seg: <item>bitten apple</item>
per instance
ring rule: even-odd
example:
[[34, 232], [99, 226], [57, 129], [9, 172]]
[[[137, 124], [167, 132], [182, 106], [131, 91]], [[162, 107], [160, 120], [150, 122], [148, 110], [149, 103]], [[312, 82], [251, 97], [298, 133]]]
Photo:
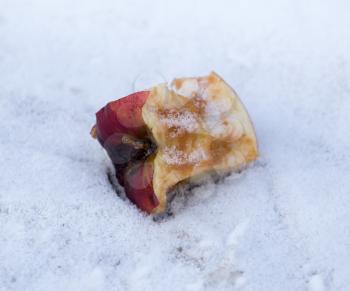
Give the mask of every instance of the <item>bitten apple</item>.
[[169, 88], [165, 83], [153, 87], [148, 90], [135, 93], [109, 103], [96, 113], [96, 124], [93, 128], [92, 133], [106, 150], [114, 165], [119, 183], [124, 187], [127, 197], [142, 210], [148, 213], [160, 213], [166, 209], [167, 199], [167, 192], [174, 187], [181, 181], [212, 171], [225, 172], [241, 168], [257, 158], [258, 154], [257, 143], [253, 126], [246, 111], [234, 90], [229, 86], [214, 72], [204, 77], [175, 79]]

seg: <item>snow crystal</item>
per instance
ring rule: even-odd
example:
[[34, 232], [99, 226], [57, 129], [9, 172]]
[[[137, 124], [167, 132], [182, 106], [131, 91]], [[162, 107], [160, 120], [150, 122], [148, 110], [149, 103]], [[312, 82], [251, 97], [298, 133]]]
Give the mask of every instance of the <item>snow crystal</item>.
[[[349, 1], [290, 0], [244, 1], [143, 1], [0, 0], [0, 223], [0, 291], [119, 290], [220, 290], [265, 291], [326, 290], [348, 291], [350, 283], [350, 146], [350, 74]], [[95, 112], [109, 101], [132, 93], [134, 89], [181, 77], [206, 75], [214, 70], [237, 91], [253, 120], [259, 141], [260, 160], [244, 171], [221, 180], [209, 179], [202, 185], [176, 196], [173, 201], [173, 215], [157, 222], [141, 213], [129, 202], [116, 195], [107, 176], [113, 167], [98, 143], [88, 134], [95, 121]]]
[[196, 148], [189, 152], [185, 152], [176, 148], [175, 146], [170, 146], [172, 147], [168, 147], [164, 148], [163, 154], [163, 158], [165, 162], [171, 165], [181, 165], [190, 163], [191, 164], [196, 164], [208, 158], [205, 152], [202, 148]]
[[194, 132], [199, 129], [199, 127], [197, 119], [194, 113], [185, 110], [179, 111], [171, 110], [165, 115], [161, 115], [160, 118], [161, 123], [165, 124], [168, 127], [172, 127], [176, 128], [181, 132], [193, 133]]

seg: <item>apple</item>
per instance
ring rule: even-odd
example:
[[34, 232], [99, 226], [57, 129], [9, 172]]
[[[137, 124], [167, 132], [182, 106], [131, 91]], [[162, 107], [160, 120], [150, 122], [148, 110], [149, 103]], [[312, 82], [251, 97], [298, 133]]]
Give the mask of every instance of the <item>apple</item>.
[[150, 214], [159, 204], [158, 199], [154, 192], [153, 185], [153, 160], [147, 160], [145, 161], [140, 161], [136, 162], [128, 167], [125, 172], [124, 179], [124, 184], [126, 196], [142, 210]]
[[161, 213], [167, 208], [167, 193], [182, 181], [187, 181], [207, 173], [225, 173], [229, 171], [240, 169], [256, 159], [258, 155], [257, 142], [253, 126], [246, 110], [234, 90], [220, 77], [215, 72], [203, 77], [174, 79], [170, 87], [166, 84], [159, 84], [146, 91], [137, 92], [109, 103], [96, 113], [96, 123], [91, 132], [92, 136], [97, 138], [108, 154], [115, 168], [116, 176], [120, 184], [124, 187], [126, 195], [137, 207], [148, 213]]
[[146, 125], [143, 121], [142, 116], [142, 108], [149, 93], [148, 90], [134, 93], [115, 101], [109, 103], [96, 113], [96, 124], [93, 128], [92, 135], [97, 138], [108, 154], [114, 166], [117, 179], [120, 184], [125, 187], [126, 196], [141, 209], [149, 213], [159, 204], [157, 198], [153, 192], [152, 181], [153, 173], [152, 162], [145, 160], [154, 152], [154, 145], [148, 137]]
[[110, 102], [96, 113], [96, 135], [102, 146], [109, 137], [115, 133], [128, 134], [139, 137], [143, 137], [146, 131], [146, 126], [142, 118], [142, 108], [146, 101], [150, 91], [143, 91], [134, 93], [115, 101]]

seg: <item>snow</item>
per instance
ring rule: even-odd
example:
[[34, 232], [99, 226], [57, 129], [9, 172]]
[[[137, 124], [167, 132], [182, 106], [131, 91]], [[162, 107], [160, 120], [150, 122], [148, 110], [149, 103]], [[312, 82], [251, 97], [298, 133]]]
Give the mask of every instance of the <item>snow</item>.
[[309, 291], [325, 291], [324, 286], [322, 278], [319, 274], [315, 274], [310, 278], [309, 285]]
[[205, 151], [202, 147], [197, 147], [188, 152], [183, 151], [174, 146], [168, 146], [164, 148], [164, 152], [162, 157], [163, 159], [167, 164], [174, 165], [194, 164], [195, 165], [201, 162], [202, 161], [209, 159], [208, 158]]
[[169, 111], [165, 115], [161, 115], [160, 118], [160, 122], [170, 128], [173, 127], [177, 128], [179, 132], [186, 132], [190, 133], [195, 132], [199, 130], [199, 125], [197, 120], [198, 118], [195, 114], [185, 110], [181, 111], [177, 110], [167, 110]]
[[[192, 1], [136, 1], [0, 0], [0, 290], [257, 290], [262, 291], [329, 290], [348, 291], [350, 283], [350, 127], [350, 71], [349, 2], [344, 0]], [[96, 111], [110, 100], [127, 95], [144, 84], [149, 86], [150, 76], [157, 82], [178, 77], [204, 75], [215, 70], [237, 91], [248, 110], [256, 127], [261, 155], [259, 161], [240, 174], [232, 175], [218, 182], [209, 180], [186, 195], [180, 194], [174, 199], [173, 215], [157, 221], [142, 214], [130, 203], [119, 198], [108, 182], [107, 172], [111, 166], [100, 146], [89, 135]]]

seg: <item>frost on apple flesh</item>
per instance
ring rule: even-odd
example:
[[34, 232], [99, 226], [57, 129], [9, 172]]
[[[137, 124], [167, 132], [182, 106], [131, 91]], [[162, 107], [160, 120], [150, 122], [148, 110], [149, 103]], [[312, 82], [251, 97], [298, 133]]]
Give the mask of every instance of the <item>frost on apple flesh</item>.
[[221, 173], [239, 169], [256, 159], [258, 155], [257, 144], [254, 129], [247, 112], [234, 90], [215, 73], [204, 77], [175, 79], [170, 89], [166, 84], [159, 84], [146, 91], [137, 92], [115, 101], [110, 102], [96, 113], [96, 124], [91, 132], [105, 149], [114, 165], [118, 181], [124, 188], [127, 197], [142, 210], [148, 213], [160, 213], [165, 211], [167, 204], [167, 193], [179, 183], [210, 172]]

